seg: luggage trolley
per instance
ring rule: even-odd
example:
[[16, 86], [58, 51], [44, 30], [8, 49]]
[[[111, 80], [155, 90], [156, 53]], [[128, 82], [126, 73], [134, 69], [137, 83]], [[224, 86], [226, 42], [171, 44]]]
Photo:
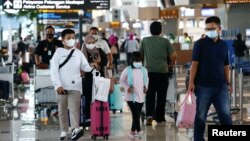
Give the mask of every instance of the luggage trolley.
[[169, 83], [167, 91], [166, 104], [167, 107], [166, 112], [169, 116], [175, 119], [176, 119], [177, 115], [176, 109], [177, 107], [176, 108], [177, 104], [176, 106], [177, 100], [178, 99], [177, 96], [178, 96], [177, 93], [178, 86], [177, 84], [176, 71], [176, 67], [175, 65], [173, 69], [173, 73], [171, 77], [169, 77]]
[[19, 99], [15, 98], [14, 91], [14, 71], [15, 73], [14, 68], [15, 66], [13, 62], [12, 64], [3, 66], [0, 66], [0, 79], [6, 81], [8, 81], [10, 84], [10, 91], [12, 95], [11, 98], [12, 96], [13, 102], [12, 100], [12, 105], [13, 107], [17, 106], [18, 100]]
[[36, 118], [36, 114], [39, 113], [40, 110], [42, 110], [42, 108], [46, 108], [49, 110], [47, 111], [48, 113], [50, 109], [57, 106], [56, 95], [52, 82], [50, 76], [50, 70], [48, 69], [37, 69], [34, 65], [34, 83], [35, 97], [35, 116]]

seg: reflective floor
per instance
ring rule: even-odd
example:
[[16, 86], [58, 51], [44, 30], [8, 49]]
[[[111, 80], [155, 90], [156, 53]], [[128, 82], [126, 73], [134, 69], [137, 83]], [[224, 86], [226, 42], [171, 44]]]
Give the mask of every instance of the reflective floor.
[[[0, 106], [0, 141], [56, 141], [60, 135], [58, 117], [52, 114], [48, 119], [45, 119], [38, 114], [36, 119], [34, 113], [34, 92], [27, 88], [26, 92], [15, 91], [17, 92], [19, 97], [19, 101], [18, 106], [14, 108], [7, 104]], [[167, 116], [168, 122], [165, 126], [160, 125], [148, 126], [143, 126], [144, 134], [141, 138], [130, 138], [128, 135], [130, 129], [131, 121], [131, 116], [129, 111], [125, 105], [123, 113], [118, 112], [115, 114], [111, 113], [111, 134], [108, 140], [119, 141], [117, 140], [128, 141], [134, 140], [153, 141], [163, 141], [167, 140], [172, 141], [184, 141], [188, 140], [187, 135], [185, 130], [181, 130], [179, 131], [175, 128], [173, 119]], [[91, 136], [90, 131], [85, 131], [85, 136], [79, 139], [84, 141], [91, 140]], [[102, 139], [101, 137], [97, 139]]]
[[[24, 91], [18, 90], [20, 89], [15, 89], [15, 97], [18, 97], [19, 101], [17, 107], [13, 107], [9, 104], [3, 104], [3, 102], [0, 102], [0, 141], [56, 141], [60, 135], [58, 117], [52, 113], [49, 117], [39, 114], [35, 117], [34, 98], [34, 90], [32, 84], [26, 86]], [[147, 141], [191, 141], [192, 135], [192, 130], [187, 131], [186, 129], [177, 129], [174, 122], [173, 118], [172, 118], [166, 114], [167, 124], [165, 125], [142, 126], [145, 133], [140, 137], [134, 138], [130, 138], [128, 135], [131, 125], [131, 115], [129, 111], [127, 106], [125, 105], [122, 113], [118, 112], [114, 115], [111, 111], [111, 135], [109, 136], [109, 140], [114, 141], [134, 141], [138, 140]], [[183, 91], [184, 87], [184, 82], [185, 74], [178, 76], [178, 91]], [[83, 137], [78, 140], [80, 141], [92, 141], [90, 131], [86, 131]], [[171, 104], [167, 104], [166, 113], [168, 113], [171, 106]], [[97, 138], [97, 140], [104, 140], [101, 138]], [[246, 86], [249, 81], [246, 80]]]

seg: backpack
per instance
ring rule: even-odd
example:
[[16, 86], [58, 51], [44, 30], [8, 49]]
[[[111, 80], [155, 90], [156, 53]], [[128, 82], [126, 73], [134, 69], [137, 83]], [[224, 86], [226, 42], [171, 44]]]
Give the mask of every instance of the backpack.
[[[127, 77], [129, 86], [132, 87], [133, 85], [133, 78], [132, 80], [133, 77], [132, 68], [133, 67], [129, 66], [128, 66], [127, 70], [128, 68], [127, 73]], [[145, 86], [148, 82], [147, 81], [147, 79], [146, 68], [142, 66], [141, 69], [141, 70], [143, 74], [143, 82]], [[135, 102], [134, 99], [134, 93], [132, 94], [133, 96], [133, 102]]]

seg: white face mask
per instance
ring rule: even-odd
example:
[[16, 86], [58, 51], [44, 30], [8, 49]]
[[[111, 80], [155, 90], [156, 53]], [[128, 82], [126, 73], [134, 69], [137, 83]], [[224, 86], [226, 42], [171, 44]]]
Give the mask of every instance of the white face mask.
[[92, 49], [95, 48], [96, 44], [86, 44], [86, 46], [88, 49]]
[[69, 47], [74, 47], [75, 43], [75, 39], [68, 39], [70, 40], [65, 40], [65, 44]]
[[206, 34], [209, 38], [214, 38], [218, 37], [218, 34], [216, 30], [210, 30], [212, 31], [207, 31]]
[[133, 62], [133, 66], [136, 68], [141, 68], [142, 66], [142, 62]]
[[94, 35], [92, 36], [96, 39], [94, 40], [98, 40], [99, 36], [100, 35]]

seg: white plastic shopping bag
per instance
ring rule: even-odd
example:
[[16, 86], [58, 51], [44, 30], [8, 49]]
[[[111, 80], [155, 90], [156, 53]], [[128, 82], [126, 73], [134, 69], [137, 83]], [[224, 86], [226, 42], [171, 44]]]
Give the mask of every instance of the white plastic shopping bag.
[[195, 95], [190, 93], [188, 93], [185, 98], [182, 104], [181, 105], [180, 110], [178, 114], [176, 122], [176, 126], [179, 128], [193, 128], [195, 116], [196, 110], [196, 104]]
[[[95, 70], [93, 72], [93, 78], [92, 95], [92, 101], [97, 100], [101, 101], [106, 102], [108, 101], [108, 97], [110, 88], [110, 79], [106, 78], [100, 76], [100, 73]], [[98, 72], [98, 76], [97, 74]]]

